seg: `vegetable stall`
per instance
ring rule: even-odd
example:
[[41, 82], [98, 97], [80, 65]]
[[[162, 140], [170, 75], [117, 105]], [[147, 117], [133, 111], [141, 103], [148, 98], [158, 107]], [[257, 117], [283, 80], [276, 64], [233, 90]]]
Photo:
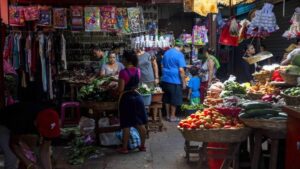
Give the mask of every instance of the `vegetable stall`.
[[[251, 168], [258, 168], [259, 160], [261, 152], [261, 148], [264, 138], [269, 138], [271, 151], [269, 165], [270, 168], [276, 168], [278, 164], [278, 152], [279, 140], [283, 140], [287, 138], [288, 115], [286, 112], [286, 107], [300, 105], [300, 88], [296, 86], [299, 85], [300, 69], [294, 60], [290, 65], [286, 66], [272, 65], [264, 66], [262, 70], [253, 74], [254, 82], [241, 84], [235, 81], [235, 77], [232, 76], [224, 82], [217, 82], [211, 85], [208, 90], [203, 105], [207, 108], [196, 109], [193, 114], [188, 110], [190, 114], [184, 119], [179, 122], [178, 127], [186, 141], [185, 149], [189, 160], [189, 153], [196, 152], [203, 155], [199, 157], [201, 165], [209, 165], [203, 163], [209, 163], [209, 159], [217, 158], [218, 155], [209, 153], [211, 146], [207, 146], [211, 143], [223, 143], [216, 146], [215, 149], [226, 149], [227, 153], [223, 157], [222, 167], [225, 168], [233, 164], [234, 168], [238, 168], [239, 165], [236, 158], [239, 154], [239, 147], [242, 141], [250, 140], [250, 150], [253, 155], [251, 161]], [[202, 148], [192, 151], [193, 146], [190, 146], [190, 141], [203, 142]]]

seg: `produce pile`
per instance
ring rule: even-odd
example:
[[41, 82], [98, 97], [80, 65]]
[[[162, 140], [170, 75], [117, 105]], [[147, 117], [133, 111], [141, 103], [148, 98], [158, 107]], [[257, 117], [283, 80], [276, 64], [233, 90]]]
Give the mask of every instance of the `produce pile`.
[[280, 109], [274, 109], [270, 103], [268, 103], [260, 101], [250, 101], [242, 104], [241, 106], [244, 110], [243, 112], [239, 114], [239, 118], [244, 119], [260, 119], [279, 120], [286, 120], [287, 118], [287, 114], [283, 112], [282, 113]]
[[246, 96], [246, 86], [244, 86], [232, 80], [229, 80], [225, 82], [224, 81], [225, 89], [221, 94], [222, 99], [223, 98], [231, 96], [237, 96], [243, 98]]
[[262, 84], [256, 83], [258, 84], [253, 85], [249, 88], [247, 90], [248, 93], [260, 94], [264, 95], [267, 94], [271, 95], [274, 94], [278, 94], [280, 92], [278, 88], [277, 90], [277, 88], [273, 86], [268, 83]]
[[285, 92], [283, 92], [285, 95], [297, 97], [300, 96], [300, 87], [292, 87], [294, 88], [289, 88], [283, 91]]
[[237, 118], [229, 116], [225, 116], [217, 111], [216, 109], [212, 108], [207, 108], [202, 111], [197, 111], [196, 113], [192, 114], [185, 119], [184, 119], [179, 122], [179, 126], [180, 128], [189, 129], [235, 129], [244, 127], [244, 123], [243, 125]]
[[95, 146], [91, 145], [92, 140], [88, 137], [84, 138], [82, 137], [77, 137], [71, 141], [69, 145], [70, 148], [69, 151], [68, 155], [69, 161], [70, 164], [75, 165], [83, 164], [84, 163], [86, 159], [93, 157], [97, 157], [100, 152], [98, 150]]
[[114, 77], [105, 77], [103, 78], [99, 78], [95, 79], [88, 85], [82, 87], [79, 92], [78, 99], [81, 100], [86, 100], [101, 101], [105, 100], [106, 101], [114, 101], [118, 99], [118, 93], [117, 89], [118, 85], [117, 79]]
[[221, 92], [224, 90], [224, 86], [223, 83], [219, 82], [212, 84], [208, 90], [207, 93], [207, 95], [204, 101], [204, 104], [208, 106], [215, 106], [219, 104], [223, 103], [223, 99], [220, 96]]
[[204, 109], [204, 105], [203, 104], [193, 105], [186, 104], [182, 104], [181, 109], [181, 110], [185, 111], [183, 110], [203, 110]]
[[92, 82], [96, 78], [94, 73], [88, 72], [84, 70], [80, 70], [68, 71], [67, 70], [60, 73], [57, 78], [60, 80], [64, 80], [69, 82], [72, 83], [79, 83], [88, 84]]

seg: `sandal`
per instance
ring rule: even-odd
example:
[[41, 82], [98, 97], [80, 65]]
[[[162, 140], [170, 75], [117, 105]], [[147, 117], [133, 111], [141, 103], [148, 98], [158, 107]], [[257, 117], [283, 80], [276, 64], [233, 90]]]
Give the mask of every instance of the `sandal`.
[[141, 146], [138, 148], [139, 150], [140, 151], [146, 152], [146, 147], [145, 146]]
[[128, 154], [129, 153], [128, 149], [120, 148], [116, 150], [118, 152], [122, 154]]

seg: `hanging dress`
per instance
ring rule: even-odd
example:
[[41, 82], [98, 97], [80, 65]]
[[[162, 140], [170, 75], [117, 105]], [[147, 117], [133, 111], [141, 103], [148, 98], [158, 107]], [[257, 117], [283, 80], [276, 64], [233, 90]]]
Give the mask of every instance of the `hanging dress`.
[[274, 5], [269, 3], [265, 3], [262, 9], [255, 12], [255, 16], [252, 20], [247, 31], [247, 34], [251, 37], [265, 37], [269, 35], [269, 34], [278, 30], [279, 28], [276, 22], [276, 19], [275, 15], [272, 10], [273, 10]]
[[143, 100], [140, 94], [136, 91], [134, 90], [138, 88], [139, 80], [138, 70], [136, 67], [134, 73], [133, 73], [127, 68], [119, 72], [126, 71], [124, 72], [129, 78], [129, 80], [127, 84], [125, 84], [125, 88], [123, 92], [120, 97], [119, 104], [120, 120], [120, 124], [121, 128], [125, 128], [134, 127], [138, 125], [143, 125], [147, 123], [147, 116]]
[[290, 26], [289, 30], [285, 31], [283, 35], [282, 36], [289, 39], [294, 38], [300, 37], [300, 7], [297, 7], [295, 10], [295, 11], [290, 21], [291, 22], [291, 26]]

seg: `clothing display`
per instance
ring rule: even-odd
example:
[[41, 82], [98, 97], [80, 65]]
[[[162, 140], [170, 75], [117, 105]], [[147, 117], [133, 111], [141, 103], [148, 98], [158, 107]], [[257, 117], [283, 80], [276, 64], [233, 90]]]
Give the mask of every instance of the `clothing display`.
[[193, 27], [193, 35], [192, 33], [193, 39], [193, 44], [196, 45], [206, 45], [208, 42], [208, 35], [207, 37], [208, 29], [207, 30], [206, 26], [197, 26], [197, 25]]
[[229, 20], [223, 27], [221, 30], [220, 38], [219, 39], [219, 43], [223, 45], [230, 46], [238, 46], [239, 38], [238, 36], [232, 36], [230, 32], [230, 28], [231, 20]]
[[33, 6], [30, 6], [24, 7], [24, 11], [25, 21], [35, 21], [39, 19], [39, 10], [37, 5]]
[[9, 6], [9, 24], [12, 26], [24, 26], [25, 24], [24, 7], [20, 6]]
[[96, 32], [101, 30], [100, 25], [100, 11], [99, 7], [85, 7], [84, 10], [85, 16], [84, 14], [85, 20], [85, 31], [90, 32]]
[[72, 6], [70, 7], [71, 13], [71, 29], [72, 31], [83, 30], [84, 26], [83, 17], [83, 7], [81, 6]]
[[[5, 40], [4, 49], [3, 53], [4, 55], [3, 59], [5, 64], [5, 70], [7, 73], [16, 74], [18, 75], [18, 79], [19, 85], [22, 90], [31, 90], [31, 88], [35, 88], [34, 91], [38, 96], [41, 92], [43, 95], [43, 99], [55, 99], [55, 85], [53, 85], [53, 79], [58, 73], [57, 69], [57, 65], [62, 58], [66, 60], [66, 56], [60, 55], [57, 53], [62, 53], [66, 54], [65, 47], [66, 49], [66, 44], [65, 39], [63, 42], [63, 35], [59, 34], [55, 35], [52, 33], [45, 33], [41, 32], [37, 33], [31, 32], [24, 32], [21, 31], [17, 32], [12, 32], [6, 36]], [[62, 45], [58, 47], [54, 45], [57, 44]], [[33, 95], [27, 97], [34, 97]], [[36, 84], [33, 87], [32, 84]], [[19, 93], [22, 95], [22, 92]]]
[[51, 26], [52, 22], [52, 12], [51, 7], [47, 6], [39, 6], [39, 18], [38, 25], [41, 26]]
[[274, 5], [269, 3], [265, 3], [262, 9], [255, 12], [255, 16], [252, 20], [249, 26], [247, 31], [247, 35], [250, 37], [265, 37], [269, 35], [269, 34], [278, 30], [279, 28], [276, 22], [276, 18], [274, 13], [273, 12]]
[[144, 23], [142, 16], [141, 18], [142, 13], [141, 8], [135, 7], [130, 7], [132, 8], [127, 8], [128, 13], [129, 25], [130, 29], [132, 33], [138, 33], [144, 30], [142, 24], [143, 23]]
[[291, 23], [289, 30], [285, 31], [283, 35], [282, 36], [289, 39], [294, 38], [300, 37], [300, 7], [297, 7], [295, 10], [295, 11], [290, 21]]
[[67, 27], [67, 9], [65, 8], [53, 8], [53, 27], [59, 29], [66, 29]]
[[120, 32], [125, 33], [130, 33], [129, 22], [127, 10], [127, 8], [117, 8], [117, 27]]
[[167, 34], [162, 36], [154, 35], [144, 35], [138, 36], [134, 38], [131, 39], [131, 44], [132, 48], [136, 49], [139, 48], [149, 48], [147, 49], [156, 48], [166, 48], [171, 46], [174, 39], [174, 36], [170, 34]]
[[116, 17], [116, 7], [112, 6], [101, 6], [100, 9], [101, 25], [101, 30], [106, 31], [115, 31], [116, 29], [117, 20]]

